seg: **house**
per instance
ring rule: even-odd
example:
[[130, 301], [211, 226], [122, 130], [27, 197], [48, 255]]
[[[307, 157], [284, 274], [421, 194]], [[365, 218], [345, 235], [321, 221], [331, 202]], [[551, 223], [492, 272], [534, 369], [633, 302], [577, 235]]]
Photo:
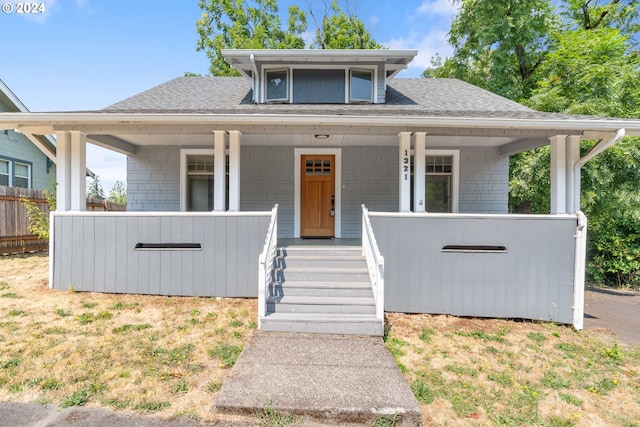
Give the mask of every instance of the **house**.
[[[45, 189], [52, 188], [55, 184], [56, 171], [55, 166], [55, 146], [51, 138], [41, 135], [24, 135], [12, 129], [3, 129], [0, 133], [0, 185], [34, 189]], [[0, 81], [0, 112], [29, 112], [25, 106], [6, 85], [1, 79]]]
[[[0, 113], [0, 129], [18, 129], [26, 135], [56, 134], [58, 147], [58, 211], [52, 215], [50, 282], [52, 288], [121, 293], [234, 297], [258, 297], [258, 326], [271, 330], [382, 334], [385, 311], [550, 320], [582, 328], [586, 219], [579, 209], [579, 171], [586, 161], [627, 134], [640, 136], [640, 122], [538, 112], [456, 79], [394, 78], [418, 53], [413, 50], [223, 50], [223, 55], [242, 77], [180, 77], [98, 111], [55, 113]], [[512, 215], [507, 212], [509, 155], [551, 144], [551, 215]], [[87, 141], [127, 155], [128, 209], [126, 213], [85, 212], [83, 175]], [[584, 138], [601, 140], [591, 152], [580, 157], [579, 142]]]

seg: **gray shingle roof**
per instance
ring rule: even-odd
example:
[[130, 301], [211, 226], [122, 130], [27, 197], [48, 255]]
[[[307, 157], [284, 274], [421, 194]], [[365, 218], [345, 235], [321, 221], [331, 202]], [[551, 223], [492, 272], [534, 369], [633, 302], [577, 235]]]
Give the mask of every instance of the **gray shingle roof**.
[[221, 114], [324, 114], [405, 116], [410, 115], [426, 116], [535, 118], [552, 117], [558, 118], [559, 114], [541, 113], [480, 88], [456, 79], [398, 78], [388, 84], [385, 104], [338, 104], [334, 105], [320, 104], [254, 104], [251, 100], [251, 83], [243, 77], [221, 77], [199, 76], [177, 78], [126, 99], [100, 111], [106, 113], [184, 113]]

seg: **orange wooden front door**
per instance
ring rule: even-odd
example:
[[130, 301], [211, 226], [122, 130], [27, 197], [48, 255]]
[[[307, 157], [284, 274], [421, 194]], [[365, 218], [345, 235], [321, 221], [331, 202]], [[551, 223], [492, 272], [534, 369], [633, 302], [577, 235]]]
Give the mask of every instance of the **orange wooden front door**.
[[335, 155], [301, 155], [301, 237], [334, 237], [335, 203], [334, 199], [335, 189], [335, 177], [334, 173], [335, 163]]

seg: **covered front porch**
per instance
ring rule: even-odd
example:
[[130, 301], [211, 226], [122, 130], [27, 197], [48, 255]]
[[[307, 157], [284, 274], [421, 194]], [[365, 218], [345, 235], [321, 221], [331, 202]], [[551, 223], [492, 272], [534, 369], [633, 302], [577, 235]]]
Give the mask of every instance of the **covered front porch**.
[[[488, 127], [488, 123], [465, 125], [433, 120], [430, 127], [413, 118], [354, 125], [351, 119], [333, 118], [333, 124], [298, 124], [287, 127], [250, 123], [240, 125], [209, 123], [211, 117], [169, 117], [163, 116], [130, 120], [96, 117], [90, 121], [22, 128], [24, 132], [53, 130], [58, 138], [58, 211], [52, 214], [50, 284], [52, 288], [104, 292], [229, 297], [259, 297], [261, 324], [278, 302], [276, 280], [277, 252], [287, 240], [303, 237], [303, 175], [324, 176], [324, 162], [318, 175], [306, 164], [305, 155], [330, 156], [333, 176], [325, 215], [333, 220], [327, 239], [363, 242], [358, 245], [364, 257], [375, 317], [382, 325], [385, 311], [443, 313], [470, 316], [514, 317], [570, 323], [581, 329], [586, 221], [579, 212], [579, 165], [589, 159], [579, 157], [579, 139], [593, 134], [559, 134], [558, 122], [550, 129], [539, 123], [531, 129]], [[552, 215], [507, 215], [509, 154], [551, 143]], [[128, 154], [129, 211], [125, 213], [86, 213], [83, 196], [87, 141]], [[206, 176], [206, 212], [190, 212], [189, 176]], [[436, 182], [437, 206], [442, 212], [430, 210], [429, 182]], [[191, 168], [190, 160], [204, 160], [204, 169]], [[603, 145], [611, 141], [613, 133], [600, 133]]]

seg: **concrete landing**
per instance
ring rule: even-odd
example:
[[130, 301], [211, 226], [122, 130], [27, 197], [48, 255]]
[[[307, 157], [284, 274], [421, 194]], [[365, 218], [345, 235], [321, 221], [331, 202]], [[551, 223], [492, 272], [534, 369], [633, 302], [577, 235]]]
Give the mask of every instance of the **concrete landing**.
[[213, 404], [213, 410], [220, 413], [253, 414], [262, 410], [290, 413], [328, 423], [342, 422], [372, 425], [376, 420], [385, 416], [390, 420], [395, 416], [398, 425], [421, 425], [421, 409], [381, 337], [268, 332], [257, 330], [250, 339], [224, 383]]

